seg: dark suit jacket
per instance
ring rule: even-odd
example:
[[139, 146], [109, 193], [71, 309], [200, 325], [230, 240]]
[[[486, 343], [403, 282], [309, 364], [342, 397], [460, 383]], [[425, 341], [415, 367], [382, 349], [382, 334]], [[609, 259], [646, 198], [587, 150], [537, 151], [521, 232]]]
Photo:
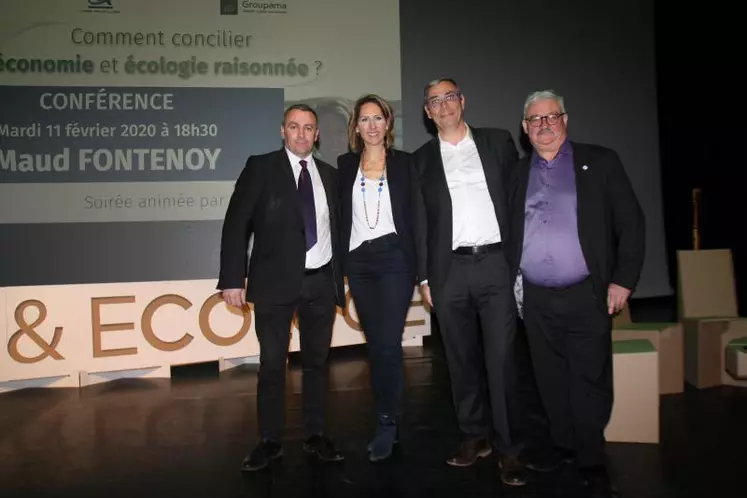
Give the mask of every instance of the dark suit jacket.
[[[291, 303], [299, 297], [304, 276], [306, 255], [304, 225], [293, 170], [284, 148], [274, 152], [249, 157], [244, 168], [237, 181], [226, 212], [222, 233], [218, 289], [243, 288], [247, 272], [247, 251], [250, 233], [254, 234], [253, 246], [248, 270], [247, 301], [275, 304]], [[339, 257], [339, 245], [338, 226], [339, 222], [337, 172], [334, 167], [314, 157], [315, 163], [323, 182], [330, 215], [333, 259], [332, 263], [337, 305], [342, 306], [344, 302], [344, 289]]]
[[[448, 275], [452, 254], [453, 227], [452, 222], [452, 206], [441, 155], [439, 138], [435, 138], [422, 146], [414, 153], [422, 194], [419, 204], [421, 208], [417, 214], [419, 222], [426, 229], [415, 232], [420, 236], [417, 242], [419, 258], [418, 273], [421, 281], [427, 279], [432, 292], [438, 292]], [[508, 204], [509, 169], [518, 160], [518, 153], [510, 133], [506, 130], [491, 128], [474, 128], [470, 127], [483, 167], [488, 188], [503, 241], [510, 239]]]
[[[577, 210], [580, 244], [590, 272], [596, 296], [602, 309], [607, 310], [607, 289], [610, 283], [615, 283], [632, 291], [637, 285], [642, 268], [645, 254], [645, 224], [644, 215], [619, 157], [613, 150], [600, 146], [571, 142], [573, 152], [577, 194]], [[531, 154], [521, 159], [513, 170], [510, 193], [512, 237], [509, 252], [513, 277], [517, 274], [522, 256], [526, 199], [531, 159]]]
[[[417, 261], [415, 245], [414, 204], [418, 190], [417, 176], [411, 154], [403, 151], [390, 149], [387, 155], [387, 185], [389, 189], [393, 216], [396, 231], [413, 276], [417, 275]], [[359, 174], [360, 154], [349, 152], [338, 157], [338, 161], [340, 193], [341, 231], [341, 254], [343, 258], [343, 269], [347, 274], [345, 258], [348, 254], [352, 228], [352, 194], [354, 186], [359, 184]]]

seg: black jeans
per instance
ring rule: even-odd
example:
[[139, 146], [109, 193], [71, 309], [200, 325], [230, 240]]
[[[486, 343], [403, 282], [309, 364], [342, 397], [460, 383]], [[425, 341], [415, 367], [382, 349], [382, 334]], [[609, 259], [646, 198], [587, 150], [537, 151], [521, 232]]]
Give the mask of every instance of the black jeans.
[[365, 242], [349, 253], [347, 267], [348, 282], [358, 316], [367, 341], [372, 383], [378, 415], [398, 419], [401, 414], [401, 403], [404, 379], [402, 340], [407, 313], [414, 289], [414, 274], [410, 271], [396, 235], [392, 234]]

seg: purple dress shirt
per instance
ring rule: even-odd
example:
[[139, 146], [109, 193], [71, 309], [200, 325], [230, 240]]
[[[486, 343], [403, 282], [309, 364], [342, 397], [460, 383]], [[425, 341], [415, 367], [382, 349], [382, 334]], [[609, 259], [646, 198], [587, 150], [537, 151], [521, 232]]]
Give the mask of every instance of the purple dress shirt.
[[525, 208], [525, 230], [522, 257], [520, 267], [523, 278], [536, 285], [547, 287], [565, 287], [582, 281], [590, 274], [580, 245], [577, 226], [577, 201], [573, 154], [571, 144], [566, 140], [553, 160], [548, 162], [533, 151], [531, 161]]

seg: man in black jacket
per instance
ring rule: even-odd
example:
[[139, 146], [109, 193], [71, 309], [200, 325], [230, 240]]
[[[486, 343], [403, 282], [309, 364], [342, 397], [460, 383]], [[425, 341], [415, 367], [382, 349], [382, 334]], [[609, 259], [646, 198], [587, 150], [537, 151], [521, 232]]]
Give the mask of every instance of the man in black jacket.
[[[243, 462], [242, 469], [249, 471], [263, 469], [272, 460], [282, 456], [281, 439], [284, 425], [285, 371], [290, 338], [290, 327], [294, 313], [298, 311], [303, 373], [303, 411], [308, 438], [302, 448], [323, 461], [340, 461], [343, 457], [324, 433], [327, 361], [337, 306], [344, 303], [343, 277], [339, 263], [338, 231], [337, 170], [313, 156], [312, 151], [319, 134], [316, 113], [306, 105], [296, 104], [286, 110], [281, 128], [284, 147], [272, 153], [250, 157], [236, 184], [224, 220], [221, 244], [219, 288], [227, 305], [244, 307], [248, 301], [254, 304], [256, 330], [260, 348], [260, 368], [258, 376], [258, 416], [261, 441]], [[251, 233], [254, 237], [246, 287], [248, 241]]]
[[516, 403], [514, 342], [516, 334], [516, 311], [511, 287], [512, 281], [503, 243], [509, 238], [509, 221], [507, 195], [509, 167], [517, 161], [518, 153], [509, 132], [501, 129], [469, 127], [464, 120], [465, 99], [453, 79], [439, 79], [428, 84], [425, 90], [425, 111], [438, 128], [438, 135], [415, 152], [422, 197], [417, 204], [419, 269], [422, 292], [437, 316], [448, 362], [454, 403], [463, 440], [447, 463], [454, 466], [470, 466], [478, 459], [491, 454], [493, 442], [500, 452], [500, 474], [504, 483], [514, 486], [526, 485], [526, 472], [518, 458], [521, 448], [509, 426], [509, 403]]
[[638, 282], [644, 259], [645, 245], [644, 216], [618, 155], [608, 148], [570, 141], [567, 136], [568, 117], [562, 98], [550, 90], [532, 93], [525, 102], [523, 126], [534, 149], [532, 154], [522, 159], [513, 170], [510, 192], [511, 234], [509, 253], [512, 276], [518, 281], [517, 289], [527, 333], [540, 396], [549, 420], [554, 449], [555, 466], [575, 458], [594, 497], [615, 496], [606, 467], [604, 431], [611, 415], [613, 396], [611, 337], [612, 317], [623, 308]]

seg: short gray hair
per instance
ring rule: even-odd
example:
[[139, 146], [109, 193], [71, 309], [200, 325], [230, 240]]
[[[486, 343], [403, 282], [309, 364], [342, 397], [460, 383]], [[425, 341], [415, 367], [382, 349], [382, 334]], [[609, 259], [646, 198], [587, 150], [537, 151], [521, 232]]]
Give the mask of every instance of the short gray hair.
[[555, 91], [551, 89], [536, 91], [530, 94], [526, 99], [524, 105], [524, 110], [523, 115], [526, 119], [526, 114], [529, 107], [536, 102], [543, 100], [552, 99], [556, 101], [559, 105], [561, 112], [564, 113], [566, 112], [564, 104], [564, 100], [562, 96], [558, 95]]
[[425, 86], [424, 91], [424, 100], [427, 101], [428, 95], [429, 90], [433, 87], [439, 84], [444, 82], [451, 83], [459, 92], [459, 87], [457, 83], [454, 79], [450, 78], [442, 77], [444, 78], [438, 78], [431, 81]]

